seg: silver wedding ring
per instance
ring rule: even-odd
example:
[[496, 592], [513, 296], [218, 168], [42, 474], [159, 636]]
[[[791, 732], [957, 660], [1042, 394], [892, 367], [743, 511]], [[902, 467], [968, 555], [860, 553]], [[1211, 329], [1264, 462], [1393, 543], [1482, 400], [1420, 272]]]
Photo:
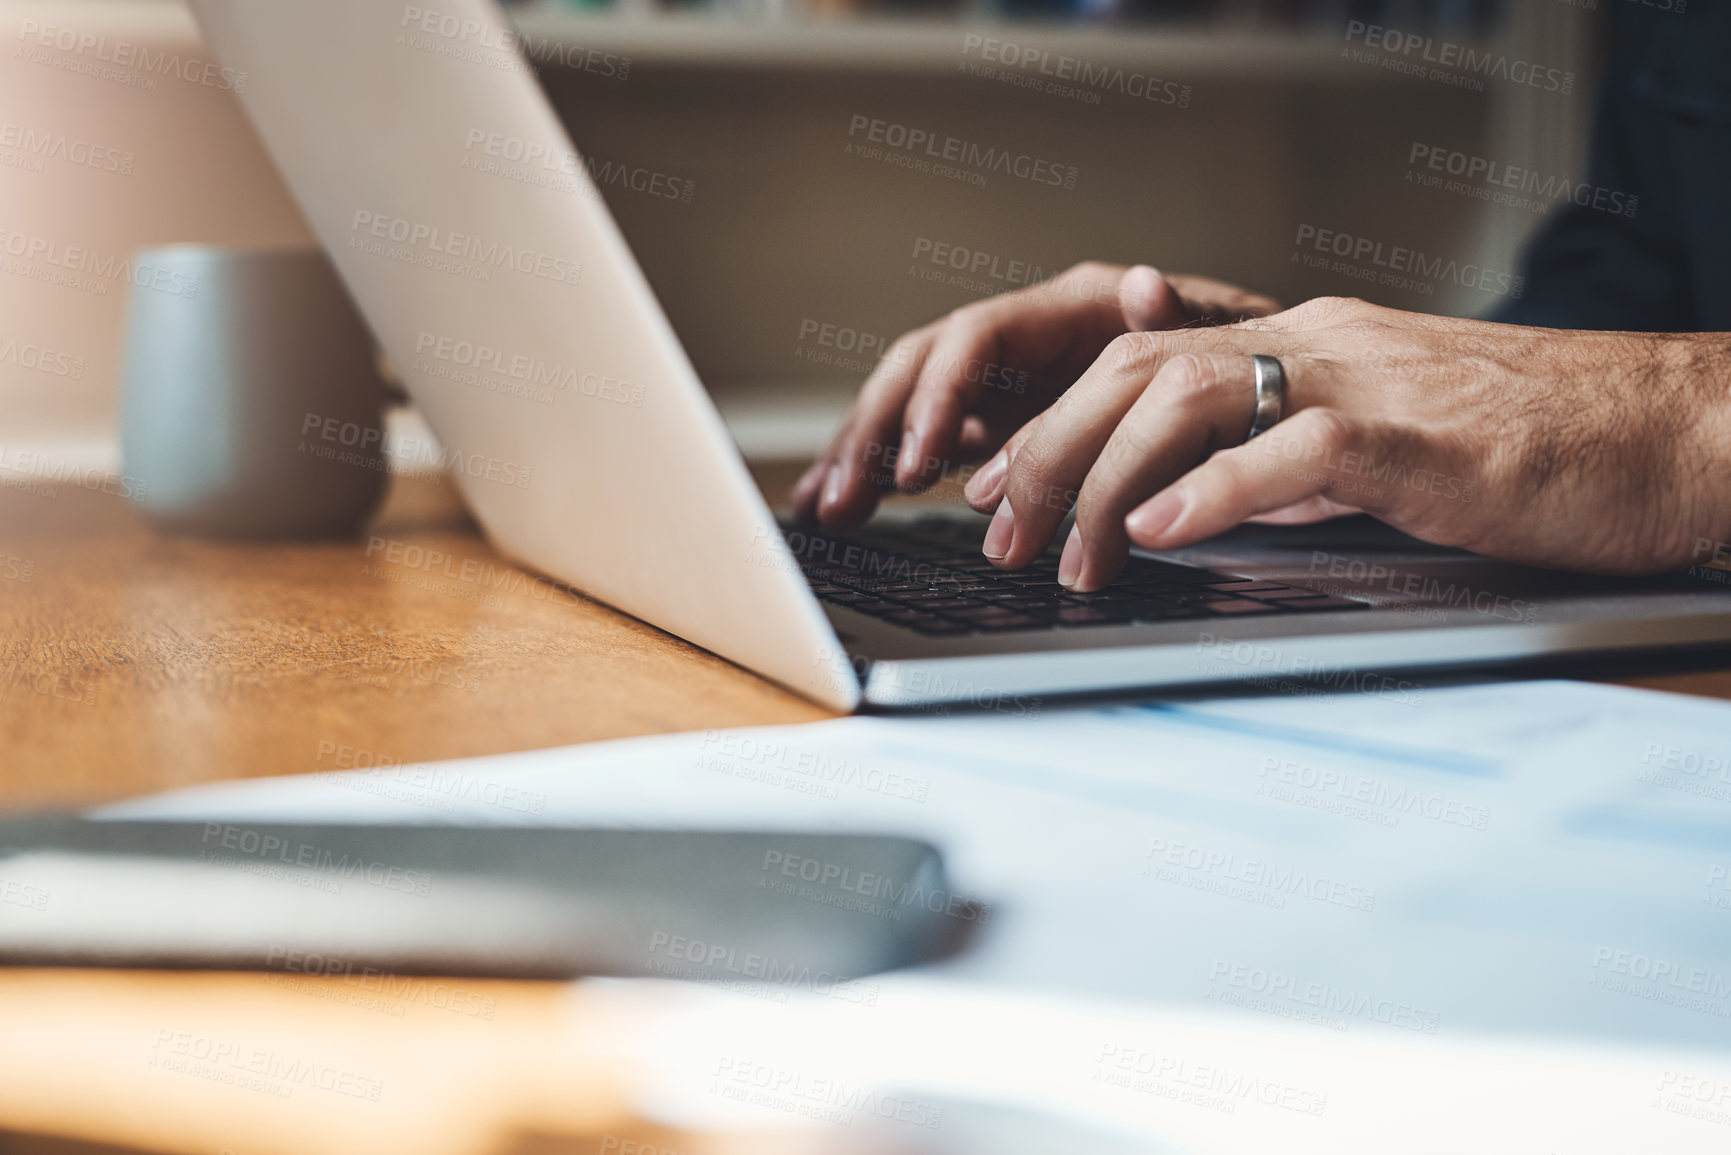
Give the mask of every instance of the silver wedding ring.
[[1286, 379], [1282, 365], [1277, 358], [1265, 355], [1251, 355], [1255, 377], [1255, 407], [1253, 419], [1246, 440], [1254, 439], [1282, 420], [1285, 399]]

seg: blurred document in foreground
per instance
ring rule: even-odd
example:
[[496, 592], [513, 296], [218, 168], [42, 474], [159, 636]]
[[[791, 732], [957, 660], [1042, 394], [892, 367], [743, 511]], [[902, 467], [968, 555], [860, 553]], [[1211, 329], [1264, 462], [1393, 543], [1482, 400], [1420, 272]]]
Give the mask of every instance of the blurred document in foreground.
[[685, 1077], [686, 1101], [811, 1119], [862, 1087], [900, 1087], [920, 1103], [945, 1093], [1078, 1107], [1192, 1150], [1367, 1150], [1552, 1152], [1723, 1150], [1731, 1134], [1731, 705], [1562, 681], [1322, 697], [1299, 695], [1065, 708], [1024, 700], [1013, 713], [846, 719], [797, 727], [700, 732], [434, 764], [224, 784], [109, 807], [105, 817], [820, 830], [905, 834], [939, 845], [965, 903], [894, 888], [792, 853], [765, 855], [761, 885], [795, 904], [846, 904], [897, 920], [912, 901], [972, 922], [972, 948], [948, 962], [850, 984], [769, 970], [762, 960], [669, 929], [658, 946], [668, 978], [709, 977], [660, 1053]]

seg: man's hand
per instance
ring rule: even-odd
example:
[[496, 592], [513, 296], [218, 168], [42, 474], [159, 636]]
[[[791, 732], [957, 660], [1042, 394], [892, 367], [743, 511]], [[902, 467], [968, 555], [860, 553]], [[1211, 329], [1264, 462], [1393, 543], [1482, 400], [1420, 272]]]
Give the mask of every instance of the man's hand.
[[834, 525], [864, 521], [885, 489], [921, 490], [936, 481], [948, 466], [981, 460], [1074, 383], [1116, 337], [1127, 332], [1229, 321], [1272, 313], [1275, 302], [1222, 283], [1194, 277], [1165, 276], [1146, 266], [1131, 268], [1092, 262], [1075, 266], [1053, 280], [964, 307], [899, 339], [873, 372], [829, 448], [794, 488], [795, 514]]
[[[1221, 327], [1118, 336], [1074, 387], [1020, 431], [969, 483], [969, 504], [995, 515], [983, 551], [1004, 569], [1024, 566], [1048, 546], [1072, 502], [1077, 520], [1063, 552], [1059, 581], [1081, 591], [1102, 588], [1123, 567], [1130, 545], [1169, 550], [1201, 541], [1260, 514], [1296, 520], [1357, 509], [1425, 540], [1529, 564], [1601, 572], [1652, 572], [1687, 564], [1699, 539], [1722, 539], [1731, 523], [1731, 334], [1666, 335], [1548, 330], [1421, 315], [1340, 299], [1317, 299], [1278, 315]], [[1287, 376], [1285, 420], [1246, 444], [1253, 408], [1253, 353], [1280, 358]]]

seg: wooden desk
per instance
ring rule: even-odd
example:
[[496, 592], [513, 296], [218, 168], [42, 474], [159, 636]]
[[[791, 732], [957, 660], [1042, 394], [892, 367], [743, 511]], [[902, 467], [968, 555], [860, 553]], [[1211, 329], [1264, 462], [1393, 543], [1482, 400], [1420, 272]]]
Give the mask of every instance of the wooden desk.
[[[370, 532], [355, 542], [299, 545], [214, 543], [161, 538], [117, 499], [63, 485], [52, 499], [0, 486], [0, 808], [77, 805], [214, 779], [456, 757], [682, 729], [816, 720], [826, 711], [670, 636], [514, 569], [490, 551], [444, 486], [399, 483]], [[717, 1139], [671, 1135], [633, 1121], [609, 1039], [635, 1028], [611, 1009], [587, 1005], [584, 985], [460, 982], [495, 1008], [484, 1024], [434, 1006], [410, 993], [391, 994], [303, 976], [40, 971], [0, 973], [0, 1152], [155, 1151], [281, 1155], [412, 1150], [421, 1155], [620, 1151], [621, 1135], [691, 1155], [732, 1149]], [[295, 1087], [287, 1097], [220, 1081], [162, 1057], [179, 1036], [217, 1040], [377, 1080], [388, 1090], [376, 1102]], [[1731, 698], [1731, 671], [1642, 678], [1637, 684]], [[746, 1149], [765, 1155], [779, 1142], [756, 1136]], [[792, 474], [777, 470], [769, 487], [785, 486]]]
[[476, 755], [678, 730], [814, 720], [829, 712], [652, 627], [511, 566], [487, 547], [447, 486], [398, 481], [368, 534], [346, 543], [224, 543], [162, 537], [148, 528], [121, 499], [62, 484], [53, 498], [0, 487], [0, 808], [92, 803], [218, 778], [292, 773]]

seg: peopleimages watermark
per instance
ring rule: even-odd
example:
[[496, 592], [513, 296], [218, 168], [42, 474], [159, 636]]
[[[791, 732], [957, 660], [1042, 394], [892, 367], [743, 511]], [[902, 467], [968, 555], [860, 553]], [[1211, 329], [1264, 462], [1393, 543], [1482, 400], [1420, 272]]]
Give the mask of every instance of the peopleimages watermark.
[[851, 116], [844, 153], [982, 186], [992, 173], [1051, 187], [1075, 189], [1079, 173], [1078, 168], [1026, 153], [972, 141], [917, 126], [913, 126], [856, 113]]
[[32, 910], [45, 910], [48, 905], [51, 893], [47, 888], [13, 879], [0, 879], [0, 903]]
[[481, 342], [421, 330], [416, 336], [415, 357], [406, 368], [436, 378], [452, 380], [475, 388], [550, 405], [557, 399], [554, 390], [639, 409], [645, 400], [645, 388], [605, 374], [560, 364], [517, 350], [507, 350]]
[[656, 975], [687, 981], [699, 981], [778, 1002], [787, 1002], [793, 992], [804, 992], [837, 999], [854, 1005], [875, 1006], [881, 989], [876, 984], [812, 969], [808, 964], [786, 964], [772, 956], [663, 930], [654, 930], [651, 935], [647, 969]]
[[[190, 84], [239, 93], [246, 92], [247, 73], [175, 51], [83, 31], [61, 24], [44, 23], [30, 17], [21, 20], [17, 39], [22, 43], [13, 56], [69, 72], [112, 81], [147, 90], [155, 90], [157, 78], [172, 77]], [[43, 49], [50, 49], [61, 54], [53, 57]]]
[[814, 364], [837, 368], [850, 373], [867, 373], [873, 369], [889, 348], [890, 338], [834, 322], [802, 317], [793, 357]]
[[960, 288], [978, 295], [990, 295], [1048, 280], [1057, 275], [1058, 270], [1046, 270], [1034, 263], [1018, 259], [1008, 259], [989, 251], [924, 236], [915, 236], [908, 275], [931, 283]]
[[199, 278], [195, 275], [112, 254], [104, 254], [85, 245], [73, 244], [38, 234], [26, 233], [0, 227], [0, 271], [96, 295], [107, 296], [110, 286], [117, 283], [189, 299], [198, 297]]
[[[450, 553], [438, 548], [369, 534], [362, 574], [495, 607], [505, 604], [491, 593], [525, 593], [536, 600], [577, 606], [586, 600], [562, 583], [551, 582], [507, 564]], [[443, 582], [460, 583], [453, 587]], [[384, 567], [401, 567], [393, 571]]]
[[1420, 250], [1301, 222], [1296, 232], [1292, 262], [1313, 269], [1424, 295], [1433, 295], [1438, 285], [1447, 283], [1517, 300], [1524, 294], [1524, 278], [1517, 274], [1451, 258], [1428, 255]]
[[834, 798], [842, 787], [918, 803], [928, 800], [930, 781], [914, 775], [865, 764], [857, 760], [810, 749], [791, 747], [787, 742], [729, 731], [705, 730], [701, 739], [698, 765], [737, 777], [758, 779], [778, 784], [790, 776], [829, 788], [826, 795]]
[[637, 1138], [606, 1133], [602, 1136], [598, 1151], [600, 1155], [685, 1155], [685, 1153], [670, 1147], [659, 1146]]
[[[748, 548], [747, 561], [759, 552], [786, 559], [797, 573], [809, 568], [834, 576], [844, 573], [863, 580], [920, 584], [969, 576], [961, 571], [843, 538], [793, 529], [783, 532], [777, 527], [761, 525], [755, 527]], [[778, 543], [786, 544], [787, 555], [773, 547]]]
[[1721, 753], [1697, 751], [1661, 742], [1646, 743], [1642, 759], [1643, 768], [1638, 775], [1638, 780], [1651, 785], [1717, 801], [1731, 801], [1731, 757]]
[[1652, 1105], [1654, 1109], [1697, 1120], [1731, 1127], [1731, 1079], [1717, 1078], [1668, 1069], [1662, 1072]]
[[[380, 427], [309, 412], [304, 415], [299, 450], [310, 455], [369, 468], [386, 469], [390, 460], [405, 466], [440, 471], [445, 470], [515, 488], [527, 488], [534, 467], [442, 445], [430, 439], [401, 434], [393, 436]], [[376, 460], [369, 455], [376, 446], [383, 459]]]
[[462, 168], [597, 201], [599, 188], [611, 187], [639, 193], [650, 198], [688, 204], [694, 199], [695, 182], [647, 168], [582, 156], [567, 147], [550, 145], [509, 134], [476, 127], [466, 132]]
[[1587, 981], [1589, 986], [1720, 1018], [1731, 1018], [1731, 975], [1687, 965], [1678, 961], [1601, 945], [1595, 948]]
[[852, 865], [816, 859], [786, 850], [770, 849], [765, 851], [758, 888], [843, 909], [899, 921], [904, 910], [913, 909], [982, 924], [990, 920], [990, 905], [914, 881], [900, 882], [883, 874], [861, 870]]
[[22, 662], [14, 662], [0, 668], [0, 700], [7, 698], [14, 689], [20, 688], [39, 695], [74, 704], [93, 706], [97, 703], [97, 687], [85, 678], [76, 675], [84, 673], [68, 662], [63, 670], [33, 669]]
[[544, 813], [547, 801], [546, 794], [501, 782], [491, 777], [452, 769], [448, 764], [408, 762], [370, 749], [325, 739], [318, 743], [315, 762], [337, 770], [370, 772], [363, 775], [346, 775], [332, 782], [354, 791], [428, 807], [443, 812], [453, 812], [458, 802], [487, 805], [511, 812], [538, 815]]
[[40, 496], [57, 497], [58, 485], [73, 485], [84, 490], [137, 500], [148, 494], [148, 480], [114, 473], [44, 451], [20, 448], [0, 443], [0, 486], [23, 489], [27, 486], [10, 484], [14, 478], [49, 483], [32, 490]]
[[[918, 348], [909, 342], [890, 343], [889, 338], [839, 323], [802, 317], [793, 355], [796, 359], [853, 373], [868, 373], [884, 365], [910, 368]], [[987, 388], [1015, 394], [1026, 393], [1031, 376], [1028, 370], [981, 358], [961, 358], [934, 351], [928, 352], [919, 366], [925, 371], [946, 373]]]
[[964, 37], [960, 70], [967, 74], [1091, 105], [1101, 105], [1103, 93], [1114, 93], [1152, 104], [1183, 109], [1191, 105], [1192, 86], [1111, 65], [1103, 64], [1045, 49], [1024, 46], [1000, 38], [971, 33]]
[[607, 79], [626, 80], [632, 64], [630, 56], [584, 47], [565, 38], [535, 37], [502, 24], [411, 5], [404, 7], [396, 44], [457, 60], [527, 75], [529, 71], [518, 58], [518, 51], [531, 60], [585, 72]]
[[1129, 1044], [1107, 1043], [1101, 1046], [1092, 1079], [1101, 1083], [1235, 1114], [1239, 1104], [1250, 1103], [1289, 1111], [1302, 1115], [1321, 1116], [1327, 1107], [1326, 1093], [1256, 1076], [1215, 1063], [1204, 1063], [1168, 1052], [1157, 1052]]
[[1444, 580], [1438, 576], [1419, 573], [1352, 555], [1313, 550], [1310, 563], [1310, 575], [1343, 580], [1333, 585], [1309, 580], [1306, 584], [1325, 593], [1362, 595], [1368, 586], [1398, 597], [1413, 599], [1425, 606], [1468, 610], [1493, 619], [1528, 624], [1536, 620], [1538, 607], [1525, 600]]
[[1163, 838], [1153, 838], [1142, 873], [1148, 877], [1229, 898], [1282, 910], [1288, 897], [1307, 898], [1317, 902], [1363, 912], [1374, 911], [1377, 889], [1254, 858], [1247, 858], [1215, 848]]
[[872, 1117], [936, 1131], [942, 1125], [943, 1107], [863, 1085], [852, 1085], [834, 1077], [815, 1077], [801, 1071], [780, 1067], [744, 1056], [722, 1057], [712, 1073], [711, 1094], [835, 1125], [850, 1126], [856, 1117]]
[[46, 129], [35, 128], [10, 121], [0, 121], [0, 151], [0, 165], [39, 172], [44, 171], [44, 161], [56, 161], [78, 168], [122, 175], [132, 175], [137, 156], [131, 151]]
[[1386, 487], [1399, 488], [1469, 505], [1478, 492], [1475, 481], [1421, 466], [1414, 468], [1400, 460], [1376, 457], [1364, 452], [1337, 449], [1321, 441], [1290, 435], [1277, 426], [1248, 444], [1259, 453], [1252, 466], [1262, 472], [1282, 472], [1320, 484], [1326, 478], [1333, 493], [1382, 499]]
[[[1572, 71], [1549, 67], [1496, 51], [1353, 19], [1347, 22], [1342, 58], [1475, 91], [1485, 91], [1487, 79], [1567, 95], [1574, 92], [1575, 76]], [[1363, 44], [1362, 50], [1350, 46], [1355, 43]]]
[[1375, 776], [1268, 755], [1259, 769], [1256, 795], [1396, 828], [1403, 816], [1421, 817], [1449, 826], [1481, 831], [1487, 830], [1491, 812], [1487, 807], [1447, 796], [1410, 784], [1392, 784]]
[[[887, 444], [873, 440], [865, 444], [867, 476], [871, 484], [883, 489], [894, 488], [897, 466], [905, 457], [903, 442]], [[925, 454], [913, 459], [919, 462], [921, 475], [934, 471], [954, 479], [957, 484], [965, 486], [975, 473], [984, 467], [984, 463], [959, 463], [933, 454]], [[990, 379], [1002, 380], [1007, 391], [1017, 394], [1022, 393], [1026, 371], [1018, 370], [1000, 377], [995, 374], [1002, 368], [991, 363], [973, 361], [963, 368], [964, 375], [972, 373], [981, 384]], [[1068, 500], [1058, 505], [1059, 498], [1052, 498], [1052, 507], [1066, 510], [1074, 503], [1076, 492], [1048, 485], [1036, 490], [1036, 496], [1049, 497], [1054, 494], [1069, 494]], [[966, 575], [957, 573], [957, 580], [964, 580]], [[944, 357], [935, 361], [941, 365]]]
[[1717, 584], [1731, 584], [1731, 544], [1707, 538], [1696, 538], [1692, 555], [1694, 562], [1688, 572], [1690, 576]]
[[510, 270], [553, 283], [574, 286], [581, 282], [583, 267], [579, 261], [525, 247], [450, 230], [438, 225], [361, 208], [352, 214], [350, 232], [345, 247], [370, 255], [484, 282], [491, 281], [494, 270]]
[[358, 881], [387, 890], [424, 897], [430, 892], [432, 874], [345, 852], [338, 854], [314, 843], [291, 840], [270, 831], [223, 823], [205, 822], [198, 859], [288, 881], [302, 882], [331, 893], [339, 892], [343, 881]]
[[1702, 903], [1722, 910], [1731, 911], [1731, 869], [1723, 864], [1714, 864], [1709, 867], [1705, 888], [1705, 892]]
[[147, 1066], [286, 1098], [291, 1097], [294, 1090], [302, 1086], [376, 1103], [382, 1097], [384, 1085], [380, 1079], [267, 1048], [252, 1046], [238, 1041], [164, 1027], [157, 1031]]
[[1198, 636], [1195, 672], [1206, 677], [1228, 677], [1252, 685], [1297, 695], [1322, 696], [1337, 692], [1373, 694], [1415, 709], [1423, 704], [1424, 685], [1379, 672], [1332, 665], [1307, 654], [1289, 652], [1271, 642], [1243, 640], [1203, 631]]
[[[442, 979], [400, 975], [320, 952], [272, 944], [264, 959], [265, 968], [325, 980], [337, 979], [343, 985], [306, 983], [294, 989], [338, 1002], [353, 1003], [358, 1001], [342, 988], [348, 985], [386, 1000], [382, 1006], [361, 1004], [400, 1017], [406, 1004], [415, 1003], [467, 1017], [491, 1021], [496, 1014], [497, 998], [457, 987]], [[266, 981], [276, 980], [279, 986], [286, 975], [268, 974]]]
[[1559, 201], [1625, 218], [1636, 217], [1639, 196], [1555, 175], [1543, 176], [1536, 170], [1492, 160], [1445, 147], [1413, 141], [1409, 151], [1406, 182], [1544, 215]]
[[1304, 981], [1291, 974], [1270, 968], [1218, 960], [1211, 965], [1209, 999], [1345, 1031], [1351, 1019], [1371, 1021], [1421, 1034], [1436, 1035], [1440, 1021], [1440, 1012], [1399, 1000], [1382, 997], [1354, 987], [1316, 981]]
[[0, 339], [0, 366], [10, 364], [42, 374], [76, 380], [83, 378], [86, 367], [85, 356], [55, 350], [42, 345], [7, 337]]

